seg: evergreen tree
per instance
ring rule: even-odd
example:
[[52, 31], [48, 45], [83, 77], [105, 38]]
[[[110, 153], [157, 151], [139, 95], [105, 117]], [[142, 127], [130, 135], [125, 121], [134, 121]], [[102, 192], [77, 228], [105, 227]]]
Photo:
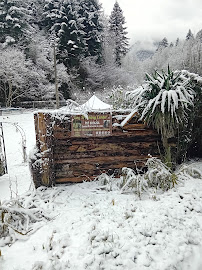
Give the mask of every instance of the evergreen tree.
[[179, 38], [177, 38], [175, 44], [176, 48], [179, 44], [179, 40], [180, 42]]
[[0, 43], [2, 43], [4, 47], [8, 46], [8, 45], [16, 43], [25, 38], [25, 34], [26, 20], [25, 21], [26, 14], [26, 10], [22, 1], [18, 0], [19, 1], [11, 0], [1, 0], [0, 3]]
[[61, 13], [61, 6], [62, 2], [59, 0], [51, 0], [47, 2], [44, 7], [43, 20], [43, 25], [45, 28], [51, 35], [54, 40], [57, 35], [57, 34], [60, 29], [60, 25], [62, 21], [62, 16], [65, 15]]
[[76, 0], [69, 0], [65, 1], [61, 9], [63, 14], [62, 21], [59, 30], [57, 34], [58, 38], [58, 59], [66, 65], [66, 67], [70, 68], [77, 67], [78, 69], [81, 56], [85, 54], [85, 49], [86, 43], [84, 37], [84, 32], [83, 30], [84, 26], [82, 21], [79, 17], [79, 11], [81, 8]]
[[197, 40], [201, 42], [202, 42], [202, 30], [200, 30], [196, 35], [196, 40]]
[[[27, 11], [29, 15], [28, 20], [28, 22], [30, 26], [38, 28], [40, 30], [42, 30], [43, 26], [42, 24], [43, 20], [44, 2], [44, 0], [27, 0], [25, 1], [27, 4]], [[36, 32], [38, 32], [37, 30]]]
[[119, 67], [121, 64], [122, 57], [125, 56], [128, 51], [128, 45], [129, 47], [126, 28], [124, 25], [125, 23], [125, 17], [123, 16], [123, 12], [119, 5], [117, 1], [116, 1], [113, 8], [112, 12], [110, 16], [109, 22], [109, 26], [112, 37], [114, 41], [115, 61]]
[[168, 47], [168, 41], [166, 37], [165, 36], [161, 42], [160, 41], [157, 49], [157, 51], [160, 51]]
[[83, 26], [83, 38], [85, 42], [86, 46], [85, 51], [85, 56], [95, 56], [97, 57], [97, 61], [100, 62], [102, 58], [102, 38], [103, 26], [101, 20], [101, 6], [98, 1], [99, 0], [80, 0], [80, 5], [81, 7], [79, 11], [79, 19], [82, 20]]
[[193, 40], [194, 38], [194, 36], [190, 29], [189, 30], [186, 36], [186, 40], [188, 41], [189, 40]]
[[44, 12], [44, 20], [43, 22], [51, 37], [55, 37], [54, 40], [58, 48], [57, 57], [59, 61], [64, 63], [68, 68], [79, 67], [80, 59], [87, 56], [95, 56], [99, 59], [101, 59], [102, 52], [101, 39], [102, 26], [100, 20], [101, 7], [96, 0], [92, 0], [88, 1], [84, 0], [61, 0], [63, 1], [55, 0], [57, 1], [51, 0], [45, 5]]

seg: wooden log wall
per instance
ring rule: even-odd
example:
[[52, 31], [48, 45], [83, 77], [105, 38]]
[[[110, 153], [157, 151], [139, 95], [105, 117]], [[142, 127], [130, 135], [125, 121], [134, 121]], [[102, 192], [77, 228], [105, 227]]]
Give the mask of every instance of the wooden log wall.
[[31, 160], [32, 166], [32, 173], [34, 182], [36, 187], [38, 187], [42, 185], [46, 186], [50, 186], [54, 185], [55, 181], [54, 163], [53, 156], [53, 152], [54, 148], [53, 146], [52, 127], [51, 129], [52, 123], [52, 119], [51, 114], [38, 113], [34, 115], [35, 124], [36, 140], [36, 146], [38, 151], [34, 160]]
[[[160, 137], [155, 130], [149, 128], [133, 119], [122, 128], [116, 125], [113, 127], [112, 136], [104, 137], [89, 137], [87, 138], [71, 137], [71, 117], [67, 116], [62, 119], [57, 117], [52, 116], [52, 127], [50, 124], [50, 115], [45, 114], [43, 118], [39, 113], [35, 115], [36, 137], [39, 142], [39, 136], [42, 143], [38, 146], [40, 152], [48, 153], [50, 160], [50, 168], [49, 170], [46, 163], [42, 169], [45, 176], [42, 177], [42, 185], [51, 185], [54, 183], [81, 182], [84, 180], [91, 180], [103, 172], [110, 173], [115, 173], [118, 175], [123, 167], [135, 168], [144, 166], [149, 154], [153, 156], [159, 156], [159, 147], [161, 143]], [[112, 123], [118, 123], [119, 125], [121, 117], [113, 114]], [[44, 143], [45, 138], [41, 135], [45, 133], [49, 134], [49, 141]], [[38, 116], [41, 121], [48, 121], [44, 128], [43, 124], [39, 124]], [[48, 174], [51, 174], [50, 181], [45, 180]], [[47, 159], [47, 153], [43, 156]], [[47, 152], [48, 148], [52, 149]], [[41, 128], [43, 131], [41, 134]]]

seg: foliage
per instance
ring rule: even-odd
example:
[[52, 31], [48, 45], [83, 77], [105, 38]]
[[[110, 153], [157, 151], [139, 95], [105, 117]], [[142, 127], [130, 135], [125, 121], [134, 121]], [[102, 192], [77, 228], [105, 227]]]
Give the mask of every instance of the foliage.
[[[140, 119], [146, 122], [149, 126], [153, 126], [161, 135], [165, 151], [164, 160], [171, 168], [171, 162], [179, 162], [184, 161], [187, 156], [200, 155], [200, 149], [202, 149], [202, 143], [201, 139], [202, 125], [201, 119], [202, 109], [202, 93], [201, 89], [202, 85], [202, 78], [198, 75], [185, 70], [179, 71], [171, 71], [169, 66], [167, 72], [162, 71], [162, 72], [155, 71], [152, 75], [146, 74], [146, 80], [143, 85], [133, 90], [132, 88], [127, 91], [123, 92], [123, 89], [115, 88], [110, 95], [112, 102], [116, 108], [118, 107], [134, 109], [139, 111]], [[170, 148], [169, 141], [174, 139], [177, 144], [177, 149]]]
[[26, 236], [28, 236], [32, 234], [43, 225], [45, 221], [50, 220], [51, 216], [42, 209], [42, 206], [45, 206], [45, 203], [38, 193], [34, 194], [30, 193], [25, 196], [25, 198], [21, 197], [22, 198], [11, 199], [11, 200], [0, 203], [0, 246], [9, 245], [13, 243], [18, 239], [22, 239], [27, 240]]
[[174, 187], [177, 183], [177, 180], [178, 178], [176, 174], [171, 172], [169, 167], [166, 166], [162, 161], [157, 158], [152, 157], [148, 159], [146, 165], [148, 169], [146, 173], [145, 174], [145, 178], [147, 181], [149, 186], [151, 187], [160, 188], [165, 191], [169, 189]]
[[120, 186], [121, 187], [121, 191], [122, 193], [127, 192], [130, 190], [134, 191], [138, 196], [140, 199], [143, 192], [147, 191], [148, 187], [149, 187], [147, 182], [144, 177], [143, 174], [137, 173], [133, 170], [130, 168], [125, 167], [123, 168], [122, 169], [122, 182]]
[[[1, 35], [0, 42], [0, 50], [3, 56], [6, 54], [6, 49], [12, 50], [13, 55], [9, 56], [9, 63], [8, 68], [12, 70], [12, 74], [15, 78], [11, 81], [6, 74], [0, 79], [1, 91], [1, 104], [8, 106], [14, 105], [20, 101], [48, 99], [54, 99], [54, 93], [53, 50], [53, 43], [56, 47], [59, 90], [61, 95], [65, 98], [69, 98], [71, 93], [78, 88], [84, 90], [88, 89], [93, 91], [120, 85], [126, 85], [133, 80], [133, 76], [123, 69], [116, 66], [114, 62], [113, 52], [114, 48], [113, 37], [109, 34], [108, 27], [109, 19], [103, 15], [102, 7], [97, 0], [58, 0], [54, 1], [30, 0], [25, 1], [19, 0], [3, 0], [0, 4], [0, 31]], [[19, 57], [19, 50], [24, 56], [26, 60], [22, 63]], [[15, 68], [16, 61], [18, 66], [18, 62], [22, 64], [21, 68]], [[105, 42], [108, 36], [113, 44]], [[22, 83], [17, 82], [20, 75]], [[36, 72], [34, 77], [32, 77], [33, 72]], [[125, 50], [121, 57], [125, 55]], [[61, 75], [61, 71], [66, 76]], [[125, 27], [121, 30], [125, 31]]]
[[160, 51], [166, 48], [167, 46], [168, 48], [168, 41], [166, 37], [164, 38], [163, 39], [161, 42], [159, 42], [158, 46], [157, 51]]
[[[190, 80], [181, 74], [181, 72], [171, 72], [168, 65], [168, 71], [166, 74], [163, 70], [162, 74], [156, 71], [153, 75], [146, 74], [146, 81], [147, 85], [145, 89], [140, 98], [136, 102], [140, 102], [139, 107], [141, 111], [141, 119], [144, 119], [149, 125], [152, 124], [159, 131], [160, 131], [164, 138], [166, 135], [168, 138], [174, 136], [176, 128], [181, 124], [186, 117], [186, 113], [189, 108], [189, 106], [193, 106], [193, 102], [195, 93], [190, 86]], [[164, 121], [160, 120], [164, 119]]]
[[124, 25], [125, 23], [125, 17], [123, 16], [123, 12], [119, 5], [117, 1], [116, 1], [113, 8], [112, 12], [110, 16], [109, 22], [109, 26], [110, 32], [114, 41], [114, 48], [115, 62], [120, 66], [121, 64], [122, 57], [125, 56], [128, 50], [128, 45], [129, 47], [126, 28]]
[[25, 8], [20, 4], [24, 4], [17, 1], [13, 1], [13, 0], [9, 1], [3, 0], [0, 3], [0, 43], [2, 43], [4, 47], [5, 47], [11, 44], [16, 43], [23, 37], [26, 24], [25, 17]]
[[164, 72], [160, 73], [156, 71], [153, 75], [146, 74], [146, 83], [142, 89], [136, 92], [135, 103], [138, 109], [141, 116], [140, 119], [146, 122], [149, 126], [153, 126], [161, 135], [163, 144], [165, 151], [164, 158], [165, 156], [165, 161], [169, 167], [172, 167], [172, 162], [176, 163], [174, 155], [172, 155], [168, 140], [176, 136], [183, 130], [184, 126], [188, 119], [188, 114], [190, 110], [194, 104], [194, 99], [196, 94], [191, 84], [190, 77], [185, 75], [181, 72], [176, 71], [174, 72], [170, 70], [169, 65], [167, 73]]
[[190, 87], [194, 90], [195, 94], [194, 101], [193, 100], [194, 105], [188, 115], [187, 120], [184, 124], [183, 128], [180, 132], [178, 142], [178, 157], [180, 157], [179, 161], [184, 161], [186, 157], [200, 156], [200, 155], [202, 148], [201, 131], [202, 133], [202, 123], [201, 119], [202, 113], [202, 77], [196, 74], [183, 70], [182, 72], [183, 76], [190, 79]]
[[141, 171], [137, 172], [129, 168], [124, 168], [122, 169], [123, 181], [123, 185], [121, 189], [122, 192], [125, 192], [131, 189], [137, 194], [140, 199], [142, 193], [146, 192], [149, 188], [160, 189], [164, 191], [168, 191], [167, 190], [172, 188], [173, 187], [177, 184], [177, 175], [173, 173], [171, 173], [169, 168], [163, 163], [159, 159], [151, 157], [152, 158], [149, 158], [146, 164], [147, 170], [145, 173], [141, 173]]
[[155, 200], [156, 200], [156, 195], [160, 192], [165, 192], [175, 187], [179, 184], [186, 180], [191, 179], [202, 179], [202, 172], [198, 169], [192, 164], [184, 164], [176, 169], [175, 171], [171, 172], [170, 168], [165, 165], [160, 159], [150, 156], [145, 165], [145, 168], [140, 169], [136, 168], [135, 170], [126, 167], [122, 168], [122, 172], [120, 178], [114, 177], [114, 175], [109, 175], [104, 173], [97, 177], [96, 181], [99, 181], [99, 185], [98, 189], [103, 189], [109, 192], [114, 191], [119, 191], [122, 193], [135, 193], [139, 199], [146, 195]]
[[113, 106], [113, 110], [114, 109], [116, 110], [124, 107], [124, 89], [120, 86], [116, 88], [114, 87], [111, 91], [109, 97], [110, 102]]
[[4, 106], [12, 106], [14, 102], [19, 100], [28, 99], [28, 100], [32, 99], [37, 98], [41, 100], [50, 89], [48, 86], [49, 83], [43, 70], [37, 70], [36, 66], [30, 60], [26, 59], [26, 55], [20, 50], [13, 48], [2, 50], [0, 57], [0, 100]]
[[[123, 193], [128, 192], [134, 192], [140, 199], [143, 194], [154, 193], [158, 190], [160, 190], [164, 192], [174, 187], [178, 184], [178, 175], [184, 175], [187, 171], [187, 165], [182, 171], [181, 169], [176, 172], [172, 173], [168, 167], [160, 160], [154, 157], [150, 157], [145, 164], [146, 170], [136, 168], [136, 170], [131, 169], [126, 167], [122, 168], [122, 173], [120, 179], [115, 178], [113, 175], [110, 176], [106, 174], [102, 174], [96, 179], [101, 183], [101, 187], [108, 191], [119, 190]], [[194, 170], [195, 173], [198, 170]]]
[[50, 1], [44, 6], [43, 23], [47, 30], [49, 34], [51, 39], [55, 42], [58, 48], [57, 57], [60, 62], [64, 63], [67, 68], [70, 69], [75, 67], [79, 69], [79, 64], [82, 57], [91, 56], [96, 56], [98, 60], [101, 56], [101, 41], [100, 34], [101, 36], [102, 26], [100, 20], [100, 12], [101, 6], [94, 0], [89, 1], [77, 0], [70, 0], [66, 1]]
[[79, 3], [81, 6], [81, 8], [79, 12], [79, 18], [83, 20], [83, 33], [84, 31], [83, 38], [87, 46], [85, 53], [85, 56], [92, 56], [97, 58], [97, 62], [101, 62], [102, 60], [102, 36], [103, 26], [101, 18], [101, 12], [102, 14], [101, 6], [97, 0], [91, 0], [87, 1], [83, 0], [80, 0]]
[[126, 86], [128, 87], [123, 87], [120, 85], [116, 86], [114, 86], [108, 94], [107, 101], [114, 107], [112, 108], [116, 110], [123, 109], [131, 109], [131, 111], [134, 107], [134, 102], [133, 89], [138, 89], [134, 86], [130, 86], [132, 87]]
[[194, 39], [194, 36], [191, 30], [189, 28], [189, 30], [186, 36], [186, 40]]
[[72, 0], [67, 1], [51, 1], [47, 3], [44, 7], [43, 19], [43, 23], [48, 32], [50, 36], [50, 39], [54, 39], [53, 41], [57, 46], [58, 50], [57, 51], [57, 57], [60, 62], [65, 64], [67, 68], [78, 67], [80, 55], [84, 52], [84, 48], [85, 44], [83, 39], [83, 26], [80, 21], [78, 11], [79, 10], [78, 1]]

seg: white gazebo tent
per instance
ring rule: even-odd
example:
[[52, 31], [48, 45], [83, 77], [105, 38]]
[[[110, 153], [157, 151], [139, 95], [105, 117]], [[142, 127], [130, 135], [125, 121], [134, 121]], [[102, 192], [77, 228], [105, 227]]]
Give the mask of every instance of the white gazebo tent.
[[106, 103], [105, 103], [98, 98], [94, 95], [87, 101], [87, 102], [80, 106], [76, 108], [77, 110], [82, 111], [108, 111], [112, 109], [112, 106]]

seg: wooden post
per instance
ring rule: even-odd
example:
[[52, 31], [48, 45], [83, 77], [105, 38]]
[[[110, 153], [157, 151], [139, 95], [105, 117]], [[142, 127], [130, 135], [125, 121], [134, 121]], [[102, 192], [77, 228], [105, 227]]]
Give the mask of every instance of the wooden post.
[[[41, 186], [42, 185], [47, 186], [52, 186], [55, 182], [54, 170], [53, 159], [53, 150], [52, 139], [51, 120], [51, 115], [47, 113], [43, 113], [39, 112], [35, 115], [35, 126], [36, 134], [37, 146], [39, 153], [40, 172], [41, 180], [40, 178]], [[37, 186], [39, 186], [40, 184], [38, 182]]]
[[56, 96], [56, 109], [59, 109], [59, 94], [58, 87], [57, 72], [56, 59], [56, 55], [55, 44], [54, 47], [54, 67], [55, 81], [55, 88], [56, 94], [55, 92]]

